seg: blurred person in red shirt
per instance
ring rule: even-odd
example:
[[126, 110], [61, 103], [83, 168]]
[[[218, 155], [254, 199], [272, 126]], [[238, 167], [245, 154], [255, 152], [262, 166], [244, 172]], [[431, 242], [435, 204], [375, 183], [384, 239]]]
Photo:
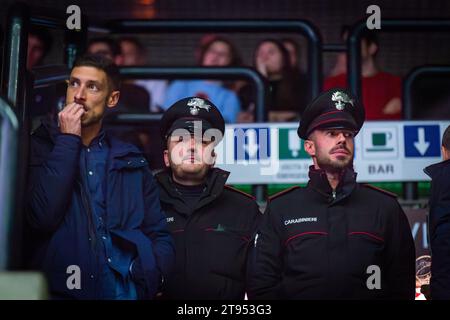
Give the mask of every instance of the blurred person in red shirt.
[[[366, 113], [366, 120], [399, 120], [402, 118], [401, 111], [401, 107], [402, 81], [401, 77], [382, 71], [376, 62], [376, 57], [379, 47], [378, 40], [374, 31], [368, 31], [362, 34], [361, 45], [362, 75], [362, 98]], [[334, 87], [347, 87], [347, 78], [346, 69], [346, 53], [340, 53], [337, 59], [337, 62], [331, 73], [334, 75], [325, 79], [324, 86], [324, 91]], [[350, 27], [344, 26], [342, 30], [342, 37], [346, 42]]]

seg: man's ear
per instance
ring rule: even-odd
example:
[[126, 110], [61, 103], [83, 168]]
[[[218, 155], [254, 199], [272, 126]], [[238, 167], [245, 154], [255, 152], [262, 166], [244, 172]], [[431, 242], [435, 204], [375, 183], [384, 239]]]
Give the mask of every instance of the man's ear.
[[119, 100], [120, 96], [120, 91], [116, 90], [117, 91], [112, 91], [109, 97], [108, 96], [107, 106], [110, 108], [115, 107], [117, 104]]
[[304, 148], [307, 153], [312, 157], [315, 156], [316, 151], [315, 148], [315, 144], [313, 140], [310, 140], [308, 139], [304, 141]]
[[166, 148], [163, 153], [163, 156], [165, 165], [167, 168], [170, 167], [169, 154], [169, 152]]

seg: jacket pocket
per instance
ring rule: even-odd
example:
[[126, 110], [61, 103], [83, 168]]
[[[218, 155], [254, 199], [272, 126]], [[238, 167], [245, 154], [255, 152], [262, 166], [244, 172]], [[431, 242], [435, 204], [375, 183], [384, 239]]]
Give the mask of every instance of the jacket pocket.
[[324, 255], [327, 249], [327, 245], [328, 233], [321, 231], [304, 231], [292, 235], [285, 240], [284, 245], [286, 254], [284, 255], [285, 259], [286, 273], [295, 275], [300, 277], [313, 278], [321, 277], [322, 275], [326, 273], [326, 258]]
[[249, 243], [249, 239], [238, 231], [219, 230], [208, 228], [205, 231], [205, 241], [210, 257], [208, 262], [211, 272], [239, 281], [244, 281], [246, 260]]
[[348, 251], [350, 257], [355, 257], [355, 259], [349, 259], [349, 270], [355, 275], [361, 275], [365, 277], [367, 268], [372, 265], [376, 265], [382, 268], [383, 261], [384, 241], [383, 237], [376, 232], [368, 231], [350, 231], [348, 234]]

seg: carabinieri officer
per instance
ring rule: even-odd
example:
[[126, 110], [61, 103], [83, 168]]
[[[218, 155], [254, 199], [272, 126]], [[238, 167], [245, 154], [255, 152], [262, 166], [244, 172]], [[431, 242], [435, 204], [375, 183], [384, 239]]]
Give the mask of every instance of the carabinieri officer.
[[345, 89], [336, 88], [325, 92], [315, 99], [305, 110], [298, 131], [299, 137], [305, 140], [304, 145], [313, 162], [309, 172], [309, 182], [305, 188], [295, 187], [274, 196], [270, 199], [254, 244], [250, 281], [249, 299], [414, 299], [415, 287], [415, 253], [414, 244], [408, 221], [395, 196], [385, 191], [357, 183], [353, 168], [354, 138], [362, 126], [365, 118], [364, 107]]
[[224, 120], [218, 109], [211, 101], [197, 97], [189, 97], [175, 102], [164, 114], [161, 124], [161, 134], [167, 146], [163, 156], [167, 169], [156, 175], [160, 188], [161, 205], [167, 216], [168, 227], [174, 238], [176, 250], [176, 261], [175, 272], [166, 279], [162, 299], [243, 299], [247, 288], [246, 267], [248, 252], [253, 240], [261, 213], [253, 197], [249, 195], [225, 185], [229, 172], [214, 167], [216, 155], [213, 147], [221, 140], [225, 130]]

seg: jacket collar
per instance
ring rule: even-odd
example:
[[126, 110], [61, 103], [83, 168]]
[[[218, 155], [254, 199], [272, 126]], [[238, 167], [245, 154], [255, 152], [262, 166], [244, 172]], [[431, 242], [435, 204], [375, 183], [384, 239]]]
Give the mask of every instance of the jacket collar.
[[335, 196], [333, 196], [333, 190], [329, 183], [325, 170], [319, 169], [315, 169], [312, 164], [309, 169], [309, 177], [310, 179], [307, 186], [326, 198], [329, 201], [334, 203], [343, 199], [350, 195], [357, 185], [356, 180], [357, 173], [351, 168], [347, 168], [342, 171], [340, 180], [336, 188], [335, 192]]
[[[185, 214], [190, 214], [192, 210], [184, 201], [182, 197], [175, 188], [172, 178], [172, 174], [171, 170], [164, 170], [156, 174], [156, 178], [161, 186], [162, 191], [160, 195], [161, 202], [173, 205], [176, 211]], [[193, 211], [195, 211], [215, 200], [222, 192], [229, 175], [229, 172], [223, 170], [218, 168], [213, 168], [209, 173], [206, 183], [206, 187]]]
[[442, 161], [438, 163], [433, 164], [424, 168], [424, 172], [432, 179], [434, 179], [440, 175], [444, 169], [450, 167], [450, 159], [448, 160]]

